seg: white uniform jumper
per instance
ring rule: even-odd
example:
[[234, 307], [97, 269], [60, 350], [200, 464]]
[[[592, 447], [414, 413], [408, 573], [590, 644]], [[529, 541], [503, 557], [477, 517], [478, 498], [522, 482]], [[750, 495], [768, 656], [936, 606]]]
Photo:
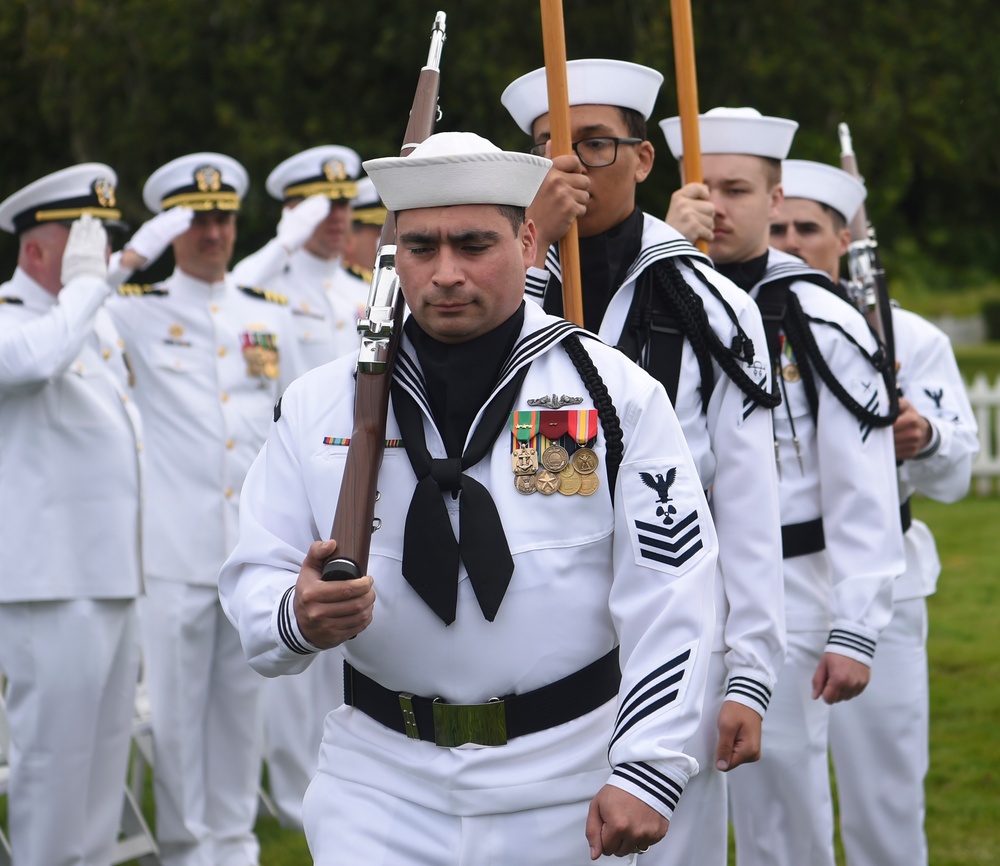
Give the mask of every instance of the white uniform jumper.
[[[402, 528], [416, 482], [391, 410], [376, 513], [382, 527], [373, 535], [369, 567], [378, 591], [373, 623], [341, 649], [352, 666], [390, 690], [459, 703], [483, 703], [493, 697], [531, 692], [581, 670], [620, 646], [621, 696], [565, 723], [515, 737], [500, 747], [446, 747], [409, 738], [349, 705], [328, 715], [318, 776], [305, 799], [306, 830], [316, 863], [478, 863], [589, 864], [584, 829], [588, 802], [606, 782], [617, 785], [669, 817], [697, 764], [683, 751], [698, 725], [711, 644], [715, 533], [694, 464], [661, 386], [612, 349], [584, 340], [618, 410], [625, 447], [611, 507], [603, 431], [596, 438], [600, 488], [591, 496], [521, 495], [513, 484], [511, 430], [501, 433], [488, 457], [465, 472], [490, 489], [514, 560], [514, 574], [494, 622], [485, 620], [463, 565], [459, 573], [457, 618], [446, 627], [401, 576]], [[304, 376], [283, 396], [280, 416], [243, 489], [240, 543], [220, 574], [220, 593], [254, 667], [267, 675], [301, 672], [317, 657], [299, 633], [291, 607], [292, 589], [306, 551], [332, 525], [353, 419], [353, 362], [344, 359]], [[524, 365], [531, 364], [513, 408], [530, 413], [529, 400], [558, 394], [582, 398], [573, 409], [593, 409], [591, 398], [559, 340], [577, 328], [527, 303], [520, 337], [505, 365], [498, 388]], [[433, 457], [445, 456], [444, 442], [430, 416], [421, 373], [405, 335], [394, 378], [420, 405], [427, 445]], [[399, 802], [395, 816], [380, 812], [378, 833], [369, 833], [365, 802]], [[444, 498], [457, 537], [460, 501]], [[417, 811], [438, 816], [428, 826], [409, 826]], [[450, 854], [435, 857], [432, 851], [454, 842]], [[361, 790], [362, 799], [329, 793]], [[545, 821], [558, 813], [573, 820]]]
[[103, 306], [109, 290], [103, 280], [87, 277], [71, 281], [56, 298], [19, 269], [0, 289], [0, 668], [8, 679], [6, 697], [11, 740], [11, 773], [7, 812], [14, 863], [103, 866], [111, 861], [121, 814], [139, 661], [139, 642], [135, 600], [141, 589], [139, 537], [141, 426], [129, 389], [121, 342]]
[[[926, 866], [928, 857], [924, 821], [925, 805], [923, 785], [928, 767], [928, 724], [929, 706], [926, 644], [927, 622], [926, 597], [934, 593], [941, 566], [931, 531], [923, 522], [914, 519], [904, 533], [906, 572], [893, 583], [893, 617], [880, 639], [872, 670], [872, 679], [862, 696], [831, 708], [830, 739], [837, 780], [841, 834], [849, 866]], [[955, 502], [968, 492], [972, 462], [979, 448], [975, 418], [947, 335], [911, 311], [891, 309], [898, 367], [897, 381], [903, 395], [932, 426], [932, 441], [923, 451], [899, 467], [900, 500], [904, 503], [904, 527], [909, 517], [908, 499], [915, 491], [941, 502]]]
[[[302, 247], [289, 256], [275, 240], [234, 267], [233, 276], [240, 284], [255, 286], [287, 296], [304, 362], [308, 370], [346, 354], [357, 353], [361, 344], [356, 321], [365, 314], [369, 285], [344, 268], [340, 257], [323, 260]], [[265, 683], [265, 756], [268, 766], [268, 786], [283, 825], [302, 827], [302, 799], [316, 769], [325, 715], [343, 702], [343, 663], [334, 651], [324, 655], [301, 676], [268, 679]]]
[[[712, 663], [702, 723], [690, 749], [701, 767], [681, 801], [666, 844], [658, 845], [644, 859], [651, 864], [693, 863], [724, 866], [727, 857], [726, 776], [715, 768], [719, 710], [724, 700], [738, 701], [764, 715], [784, 655], [784, 610], [780, 547], [780, 524], [771, 414], [747, 397], [713, 358], [714, 388], [703, 410], [699, 364], [689, 341], [684, 341], [674, 408], [706, 489], [719, 537], [720, 552], [715, 584], [716, 624]], [[673, 257], [682, 276], [703, 302], [710, 326], [728, 348], [738, 333], [722, 302], [690, 270], [696, 267], [717, 289], [754, 345], [754, 363], [741, 366], [750, 378], [768, 392], [771, 388], [767, 346], [759, 311], [747, 294], [716, 272], [706, 257], [663, 221], [644, 213], [641, 252], [608, 305], [598, 335], [611, 346], [620, 342], [641, 274], [660, 258]], [[546, 292], [559, 291], [560, 268], [555, 246], [547, 254], [547, 271], [531, 269], [528, 281], [530, 296], [541, 299]]]
[[[891, 616], [892, 581], [904, 568], [891, 427], [875, 428], [851, 415], [817, 373], [818, 415], [813, 419], [801, 367], [808, 361], [782, 334], [781, 364], [783, 403], [774, 413], [785, 558], [784, 567], [788, 653], [763, 727], [762, 760], [735, 771], [730, 780], [732, 814], [740, 866], [833, 866], [832, 817], [827, 758], [829, 705], [811, 698], [811, 681], [823, 652], [837, 653], [871, 665], [878, 637]], [[889, 400], [882, 377], [863, 354], [831, 323], [835, 323], [871, 355], [877, 344], [864, 319], [851, 306], [823, 287], [799, 278], [790, 286], [812, 324], [811, 329], [823, 358], [836, 379], [856, 401], [873, 412], [885, 415]], [[750, 293], [756, 299], [765, 284], [811, 271], [798, 259], [770, 248], [765, 275]], [[807, 543], [794, 556], [799, 533], [790, 527], [821, 519], [825, 549], [804, 552], [815, 546]]]
[[257, 861], [257, 843], [253, 834], [260, 763], [260, 678], [246, 666], [237, 634], [221, 612], [217, 592], [218, 570], [238, 540], [238, 499], [244, 476], [265, 438], [275, 402], [285, 385], [302, 369], [288, 308], [236, 288], [231, 277], [210, 285], [177, 271], [167, 281], [152, 287], [122, 287], [110, 305], [134, 366], [137, 399], [145, 421], [149, 462], [148, 496], [143, 540], [148, 596], [141, 609], [144, 649], [148, 670], [154, 734], [157, 831], [163, 864], [242, 866]]

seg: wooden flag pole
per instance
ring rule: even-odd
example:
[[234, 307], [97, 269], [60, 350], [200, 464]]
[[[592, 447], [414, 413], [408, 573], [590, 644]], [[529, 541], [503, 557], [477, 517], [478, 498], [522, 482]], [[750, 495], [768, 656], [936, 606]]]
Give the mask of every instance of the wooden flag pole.
[[[547, 84], [552, 156], [558, 156], [572, 153], [572, 135], [570, 123], [568, 86], [566, 67], [566, 54], [562, 0], [540, 0], [543, 45]], [[583, 327], [582, 289], [579, 250], [578, 226], [575, 220], [559, 243], [560, 260], [562, 275], [563, 314], [566, 319]]]
[[[682, 159], [685, 183], [702, 183], [703, 175], [700, 140], [697, 83], [692, 15], [690, 0], [671, 0], [671, 9], [678, 110], [681, 128], [683, 153]], [[706, 254], [709, 248], [706, 241], [698, 240], [696, 246]]]

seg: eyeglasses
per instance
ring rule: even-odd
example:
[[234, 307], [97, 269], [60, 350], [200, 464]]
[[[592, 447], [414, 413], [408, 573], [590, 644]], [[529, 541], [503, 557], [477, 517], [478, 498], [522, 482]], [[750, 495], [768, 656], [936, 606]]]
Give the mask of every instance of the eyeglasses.
[[[618, 149], [621, 144], [633, 145], [641, 143], [644, 139], [631, 137], [627, 138], [609, 137], [590, 137], [572, 143], [572, 148], [582, 163], [588, 167], [605, 167], [614, 164], [617, 158]], [[544, 156], [547, 142], [543, 142], [533, 146], [530, 151], [533, 155]]]

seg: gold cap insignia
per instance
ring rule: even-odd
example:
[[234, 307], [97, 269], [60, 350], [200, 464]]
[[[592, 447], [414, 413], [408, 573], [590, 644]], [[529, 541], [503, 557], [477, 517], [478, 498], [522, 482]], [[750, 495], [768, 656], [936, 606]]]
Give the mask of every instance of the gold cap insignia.
[[116, 203], [114, 185], [110, 179], [102, 177], [95, 180], [93, 184], [93, 190], [101, 207], [114, 207]]
[[221, 186], [221, 171], [214, 166], [206, 165], [197, 169], [194, 176], [199, 191], [204, 192], [215, 192], [220, 190]]
[[322, 169], [325, 177], [328, 181], [342, 181], [347, 179], [347, 174], [345, 166], [341, 161], [334, 159], [330, 159], [323, 163]]
[[169, 335], [173, 338], [177, 338], [181, 337], [184, 333], [184, 328], [179, 324], [173, 324], [168, 328]]

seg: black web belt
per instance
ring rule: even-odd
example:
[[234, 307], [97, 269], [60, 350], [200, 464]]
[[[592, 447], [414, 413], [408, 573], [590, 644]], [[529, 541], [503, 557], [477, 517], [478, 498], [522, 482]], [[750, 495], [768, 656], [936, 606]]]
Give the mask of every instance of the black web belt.
[[[783, 558], [786, 559], [819, 552], [825, 549], [825, 539], [822, 519], [818, 518], [807, 522], [782, 526], [782, 538]], [[912, 523], [912, 513], [909, 498], [899, 507], [901, 529], [905, 535]]]
[[345, 703], [362, 711], [386, 727], [411, 737], [446, 747], [455, 747], [468, 743], [486, 746], [504, 745], [510, 739], [544, 730], [576, 719], [596, 709], [616, 696], [620, 685], [619, 649], [616, 647], [603, 657], [584, 668], [554, 683], [520, 695], [508, 695], [478, 704], [450, 704], [443, 701], [390, 690], [355, 669], [345, 661]]

